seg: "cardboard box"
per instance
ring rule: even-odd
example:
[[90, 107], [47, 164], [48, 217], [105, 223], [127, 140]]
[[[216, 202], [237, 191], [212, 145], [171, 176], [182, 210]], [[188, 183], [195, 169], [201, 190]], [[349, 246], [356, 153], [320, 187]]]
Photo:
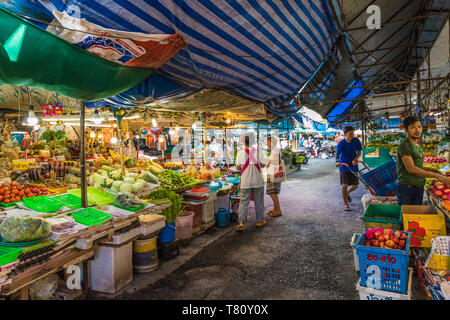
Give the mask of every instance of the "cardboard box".
[[411, 238], [410, 247], [419, 247], [432, 248], [431, 239], [440, 236], [445, 236], [446, 232], [445, 217], [432, 206], [414, 205], [402, 205], [403, 229], [408, 232], [411, 232]]

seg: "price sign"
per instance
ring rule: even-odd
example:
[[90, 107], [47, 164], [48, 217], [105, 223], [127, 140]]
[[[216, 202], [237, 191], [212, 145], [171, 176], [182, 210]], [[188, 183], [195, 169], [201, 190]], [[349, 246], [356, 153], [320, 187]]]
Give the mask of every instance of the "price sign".
[[19, 171], [22, 170], [27, 170], [30, 166], [35, 164], [35, 159], [29, 159], [27, 160], [20, 159], [16, 160], [13, 160], [12, 162], [13, 170]]

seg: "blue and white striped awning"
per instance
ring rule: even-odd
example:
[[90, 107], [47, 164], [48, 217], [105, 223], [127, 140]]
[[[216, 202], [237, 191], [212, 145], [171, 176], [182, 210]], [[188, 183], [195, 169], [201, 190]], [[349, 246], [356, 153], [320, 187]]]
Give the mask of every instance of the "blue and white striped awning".
[[70, 15], [76, 15], [102, 27], [123, 31], [153, 34], [180, 34], [189, 44], [156, 72], [175, 84], [169, 88], [173, 93], [175, 85], [194, 92], [204, 88], [213, 89], [217, 88], [238, 96], [258, 102], [263, 102], [269, 111], [275, 111], [291, 95], [299, 90], [328, 56], [334, 45], [339, 34], [339, 29], [327, 0], [291, 0], [279, 1], [261, 0], [257, 1], [217, 0], [210, 1], [152, 0], [13, 0], [0, 3], [10, 11], [27, 16], [35, 24], [45, 27], [53, 21], [52, 11], [66, 12]]

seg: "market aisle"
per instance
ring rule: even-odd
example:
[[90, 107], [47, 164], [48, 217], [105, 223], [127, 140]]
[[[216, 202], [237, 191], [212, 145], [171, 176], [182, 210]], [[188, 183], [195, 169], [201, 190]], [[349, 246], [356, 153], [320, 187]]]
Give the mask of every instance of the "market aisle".
[[[132, 294], [125, 294], [116, 297], [122, 299], [359, 299], [355, 286], [358, 277], [353, 269], [353, 258], [349, 243], [353, 233], [361, 231], [362, 225], [360, 218], [362, 211], [361, 197], [364, 191], [361, 186], [353, 195], [352, 212], [344, 212], [340, 195], [339, 176], [333, 160], [313, 160], [300, 171], [291, 174], [290, 178], [282, 187], [281, 203], [284, 215], [278, 218], [268, 218], [269, 224], [267, 228], [258, 231], [254, 225], [254, 210], [250, 215], [245, 233], [230, 232], [205, 248], [189, 261], [165, 278], [154, 284]], [[271, 200], [266, 196], [267, 207]]]

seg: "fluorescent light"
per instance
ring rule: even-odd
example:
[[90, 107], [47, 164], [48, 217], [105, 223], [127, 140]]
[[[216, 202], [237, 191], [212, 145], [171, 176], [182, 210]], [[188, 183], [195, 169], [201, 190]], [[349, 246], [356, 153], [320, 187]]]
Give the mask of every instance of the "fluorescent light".
[[29, 111], [27, 121], [28, 124], [33, 126], [38, 124], [39, 121], [35, 114], [33, 110], [33, 108], [30, 104]]
[[157, 126], [157, 122], [155, 118], [152, 118], [152, 124], [153, 128], [156, 128]]
[[[85, 123], [85, 127], [96, 127], [109, 128], [110, 126], [111, 125], [103, 124], [91, 124], [87, 123], [86, 125]], [[68, 125], [73, 126], [80, 126], [80, 123], [65, 123], [65, 125], [70, 126]]]

